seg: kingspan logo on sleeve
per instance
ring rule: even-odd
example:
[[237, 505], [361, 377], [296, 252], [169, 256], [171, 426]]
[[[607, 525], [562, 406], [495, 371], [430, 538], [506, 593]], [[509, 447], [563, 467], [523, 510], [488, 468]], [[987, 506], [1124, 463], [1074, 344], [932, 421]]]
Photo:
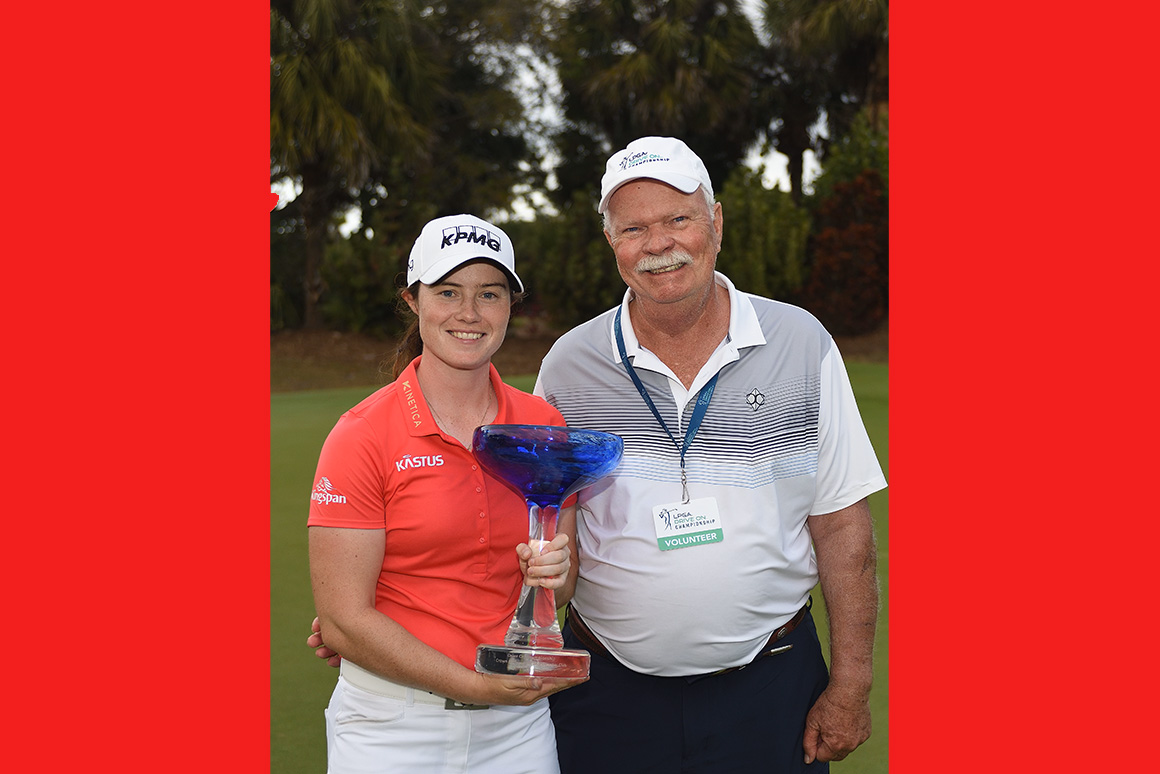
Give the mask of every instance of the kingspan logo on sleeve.
[[340, 504], [344, 504], [348, 501], [345, 496], [337, 493], [328, 478], [324, 476], [319, 479], [311, 495], [311, 500], [322, 505], [333, 503]]
[[440, 249], [456, 245], [465, 241], [471, 244], [483, 245], [498, 253], [502, 247], [498, 237], [486, 229], [473, 225], [462, 225], [443, 228]]

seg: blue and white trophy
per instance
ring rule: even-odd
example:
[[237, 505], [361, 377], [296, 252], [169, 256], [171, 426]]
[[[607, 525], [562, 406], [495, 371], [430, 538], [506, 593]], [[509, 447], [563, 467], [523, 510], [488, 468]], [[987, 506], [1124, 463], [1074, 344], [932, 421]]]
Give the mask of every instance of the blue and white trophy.
[[[610, 473], [618, 464], [623, 453], [623, 441], [619, 436], [603, 432], [558, 426], [508, 424], [481, 426], [474, 431], [472, 450], [482, 467], [509, 485], [525, 498], [529, 519], [529, 546], [539, 551], [555, 537], [560, 505], [571, 495]], [[552, 589], [524, 585], [510, 626], [503, 644], [482, 644], [477, 648], [476, 669], [480, 673], [535, 675], [551, 677], [585, 677], [589, 672], [590, 655], [587, 651], [564, 649]]]

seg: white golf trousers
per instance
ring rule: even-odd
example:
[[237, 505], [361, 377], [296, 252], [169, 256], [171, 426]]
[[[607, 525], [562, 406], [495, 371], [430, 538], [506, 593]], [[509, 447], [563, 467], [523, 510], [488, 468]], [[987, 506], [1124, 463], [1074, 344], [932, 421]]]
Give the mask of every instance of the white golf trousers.
[[413, 689], [404, 689], [406, 698], [394, 698], [371, 693], [340, 677], [325, 713], [328, 757], [328, 774], [394, 774], [400, 772], [422, 774], [559, 774], [554, 733], [546, 698], [529, 707], [497, 706], [486, 709], [446, 709], [443, 705], [422, 702], [431, 695], [426, 694], [416, 703]]

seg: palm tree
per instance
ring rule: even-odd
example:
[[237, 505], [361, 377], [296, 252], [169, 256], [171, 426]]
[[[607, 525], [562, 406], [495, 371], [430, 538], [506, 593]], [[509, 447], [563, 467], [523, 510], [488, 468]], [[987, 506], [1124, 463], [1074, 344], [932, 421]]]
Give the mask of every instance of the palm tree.
[[337, 214], [357, 203], [380, 262], [401, 264], [422, 224], [434, 216], [465, 212], [486, 213], [507, 207], [516, 183], [535, 184], [542, 175], [529, 139], [537, 131], [522, 110], [516, 76], [524, 53], [513, 45], [537, 43], [540, 0], [459, 0], [449, 4], [416, 0], [275, 0], [271, 8], [271, 178], [294, 177], [302, 189], [292, 206], [305, 233], [304, 326], [320, 327], [319, 301], [324, 289], [322, 268]]
[[829, 141], [810, 136], [808, 131], [818, 118], [825, 117], [830, 141], [846, 134], [859, 111], [866, 109], [875, 128], [884, 129], [888, 102], [888, 0], [764, 0], [763, 29], [767, 42], [767, 56], [782, 100], [781, 125], [772, 131], [780, 150], [789, 157], [795, 197], [800, 190], [802, 152], [811, 147], [823, 157]]
[[319, 327], [318, 302], [322, 289], [320, 270], [334, 215], [353, 203], [387, 153], [423, 157], [428, 156], [432, 135], [428, 125], [432, 95], [442, 93], [442, 72], [423, 52], [426, 31], [415, 21], [420, 18], [417, 4], [407, 2], [338, 0], [272, 0], [271, 13], [271, 179], [297, 178], [302, 189], [295, 203], [305, 230], [304, 327]]
[[767, 20], [769, 24], [779, 24], [783, 30], [782, 39], [792, 49], [809, 58], [834, 54], [837, 74], [845, 90], [873, 115], [874, 111], [884, 109], [888, 102], [889, 73], [888, 69], [889, 17], [888, 0], [784, 0], [780, 2], [768, 2]]

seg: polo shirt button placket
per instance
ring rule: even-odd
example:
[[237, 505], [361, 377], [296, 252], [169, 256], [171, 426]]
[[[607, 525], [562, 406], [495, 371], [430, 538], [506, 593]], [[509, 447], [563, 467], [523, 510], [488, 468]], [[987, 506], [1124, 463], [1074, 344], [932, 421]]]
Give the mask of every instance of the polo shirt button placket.
[[[480, 532], [479, 543], [482, 545], [486, 545], [487, 541], [486, 535], [487, 527], [486, 521], [482, 521], [480, 524]], [[477, 472], [477, 478], [482, 477], [482, 473], [479, 470], [478, 466], [473, 464], [472, 466], [472, 470]], [[476, 485], [475, 490], [477, 494], [480, 494], [484, 491], [482, 485], [478, 484]], [[479, 513], [479, 519], [486, 519], [486, 510], [481, 510]], [[483, 498], [487, 498], [485, 494]]]

